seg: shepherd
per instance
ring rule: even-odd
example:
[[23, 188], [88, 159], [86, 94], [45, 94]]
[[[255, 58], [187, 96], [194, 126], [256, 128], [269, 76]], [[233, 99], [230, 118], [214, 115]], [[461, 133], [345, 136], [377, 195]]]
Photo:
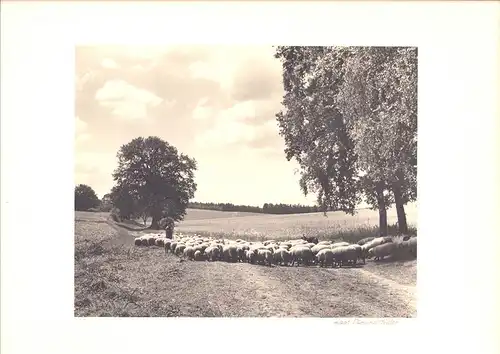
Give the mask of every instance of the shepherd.
[[168, 218], [165, 218], [165, 228], [166, 238], [171, 239], [173, 238], [173, 233], [175, 224], [174, 223], [174, 219], [170, 217], [166, 217]]

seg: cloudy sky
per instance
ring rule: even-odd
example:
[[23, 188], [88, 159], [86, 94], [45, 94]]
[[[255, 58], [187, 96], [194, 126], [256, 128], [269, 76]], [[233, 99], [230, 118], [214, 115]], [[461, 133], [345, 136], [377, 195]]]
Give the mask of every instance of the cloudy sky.
[[202, 46], [135, 47], [76, 47], [76, 105], [75, 109], [76, 129], [76, 182], [90, 185], [101, 198], [113, 185], [111, 174], [117, 164], [116, 154], [120, 146], [139, 136], [159, 136], [198, 161], [196, 180], [198, 187], [194, 200], [204, 202], [228, 202], [239, 204], [261, 205], [266, 202], [276, 202], [312, 204], [315, 196], [303, 197], [298, 184], [298, 175], [293, 172], [299, 166], [285, 159], [283, 138], [279, 136], [275, 115], [280, 110], [283, 93], [280, 62], [273, 58], [273, 47]]

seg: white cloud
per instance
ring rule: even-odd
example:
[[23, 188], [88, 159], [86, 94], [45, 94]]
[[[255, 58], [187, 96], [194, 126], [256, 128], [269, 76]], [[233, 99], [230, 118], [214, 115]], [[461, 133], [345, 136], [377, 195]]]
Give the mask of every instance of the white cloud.
[[238, 66], [238, 61], [234, 60], [236, 51], [229, 51], [224, 49], [220, 49], [214, 53], [209, 61], [197, 61], [189, 65], [189, 70], [192, 78], [201, 78], [211, 80], [217, 82], [224, 91], [231, 91], [234, 76]]
[[211, 106], [207, 106], [208, 98], [204, 98], [200, 99], [196, 106], [191, 115], [193, 119], [198, 120], [206, 120], [212, 117], [215, 113], [215, 109]]
[[252, 139], [254, 133], [252, 127], [246, 125], [236, 121], [232, 121], [225, 124], [218, 124], [212, 129], [197, 137], [196, 138], [196, 143], [202, 147], [211, 147], [218, 146], [218, 147], [243, 141], [248, 141]]
[[215, 81], [219, 81], [219, 76], [216, 71], [214, 66], [209, 63], [205, 62], [197, 61], [189, 65], [189, 69], [190, 73], [193, 78], [203, 78]]
[[112, 69], [116, 69], [119, 68], [118, 64], [113, 60], [109, 58], [106, 58], [102, 60], [101, 65], [104, 68]]
[[[277, 77], [278, 87], [281, 76], [281, 63], [273, 57], [274, 51], [273, 47], [263, 46], [221, 46], [214, 50], [208, 59], [204, 61], [196, 61], [189, 66], [191, 77], [208, 79], [219, 83], [221, 89], [227, 93], [234, 93], [243, 90], [243, 93], [249, 89], [244, 86], [252, 85], [256, 86], [269, 84], [266, 80], [270, 75], [272, 84], [276, 84], [273, 80]], [[255, 89], [263, 91], [267, 94], [266, 88], [258, 87]]]
[[204, 133], [196, 138], [196, 143], [202, 147], [219, 146], [219, 147], [231, 144], [240, 143], [247, 144], [270, 134], [278, 134], [276, 122], [273, 120], [268, 121], [261, 125], [247, 124], [244, 120], [255, 118], [256, 114], [256, 108], [254, 102], [250, 101], [247, 101], [236, 104], [228, 109], [218, 112], [213, 128]]
[[247, 119], [251, 119], [256, 117], [256, 105], [254, 101], [245, 101], [237, 103], [228, 109], [224, 110], [219, 113], [219, 118], [221, 121], [221, 123], [231, 120], [236, 120], [241, 121]]
[[163, 99], [157, 96], [151, 92], [134, 86], [122, 80], [110, 80], [105, 83], [103, 87], [96, 91], [95, 99], [102, 105], [112, 109], [112, 114], [128, 119], [142, 119], [147, 117], [148, 108], [157, 106], [163, 102]]

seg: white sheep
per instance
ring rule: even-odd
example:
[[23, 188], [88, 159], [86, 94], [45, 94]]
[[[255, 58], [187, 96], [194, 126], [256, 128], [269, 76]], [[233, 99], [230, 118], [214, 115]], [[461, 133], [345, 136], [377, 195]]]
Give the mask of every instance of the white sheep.
[[209, 261], [215, 261], [219, 259], [220, 257], [220, 251], [219, 247], [215, 246], [209, 246], [205, 251], [206, 256]]
[[225, 262], [236, 262], [238, 261], [238, 257], [237, 246], [234, 244], [227, 244], [229, 245], [224, 245], [222, 252], [223, 257]]
[[388, 243], [382, 244], [370, 249], [369, 251], [372, 255], [373, 253], [374, 259], [375, 261], [379, 260], [383, 260], [384, 257], [392, 255], [394, 251], [397, 247], [395, 243], [390, 242]]
[[357, 242], [358, 245], [362, 246], [367, 243], [372, 241], [376, 237], [367, 237], [362, 239]]
[[247, 262], [253, 264], [256, 262], [257, 258], [257, 249], [250, 249], [245, 251], [245, 257]]
[[334, 253], [332, 249], [328, 248], [323, 248], [325, 249], [321, 249], [316, 255], [316, 258], [320, 266], [321, 267], [331, 265], [333, 268], [334, 262]]
[[330, 246], [325, 244], [322, 245], [318, 244], [314, 246], [311, 249], [314, 255], [317, 255], [320, 250], [321, 252], [321, 250], [326, 248], [330, 249]]
[[302, 246], [302, 247], [298, 246], [300, 247], [292, 247], [291, 251], [292, 259], [292, 266], [296, 263], [297, 263], [297, 267], [301, 262], [303, 265], [309, 265], [309, 264], [313, 259], [313, 254], [310, 248], [306, 246]]
[[337, 248], [338, 247], [342, 247], [349, 246], [349, 243], [345, 242], [339, 242], [331, 244], [331, 249]]
[[194, 254], [194, 260], [197, 261], [202, 261], [203, 259], [203, 254], [200, 250], [196, 250]]
[[170, 244], [170, 249], [171, 253], [175, 254], [175, 252], [178, 242], [176, 241], [172, 241]]
[[264, 249], [261, 249], [257, 250], [257, 261], [262, 264], [266, 264], [266, 263], [270, 266], [272, 266], [273, 260], [273, 254], [270, 250]]
[[183, 252], [184, 256], [185, 257], [190, 260], [194, 259], [195, 248], [191, 246], [187, 246], [185, 247]]
[[165, 239], [164, 243], [164, 247], [165, 253], [169, 253], [167, 252], [171, 249], [171, 245], [172, 241], [169, 239]]
[[186, 247], [186, 245], [182, 243], [178, 243], [175, 249], [175, 253], [177, 256], [181, 256], [183, 254], [184, 250]]
[[155, 244], [156, 246], [160, 247], [164, 247], [165, 239], [167, 238], [164, 238], [160, 237], [156, 239]]
[[354, 246], [362, 247], [358, 245], [350, 245], [346, 246], [336, 247], [332, 249], [333, 255], [334, 260], [337, 266], [341, 266], [349, 263], [350, 262], [356, 264], [358, 258], [360, 253], [360, 248]]
[[371, 256], [369, 252], [369, 250], [380, 245], [390, 242], [392, 242], [392, 238], [382, 237], [377, 237], [379, 238], [374, 238], [373, 240], [368, 242], [361, 246], [362, 248], [362, 256], [363, 258], [367, 258]]
[[282, 265], [288, 265], [290, 261], [291, 257], [290, 251], [289, 253], [288, 250], [284, 248], [280, 248], [272, 255], [274, 256], [274, 260], [277, 264]]

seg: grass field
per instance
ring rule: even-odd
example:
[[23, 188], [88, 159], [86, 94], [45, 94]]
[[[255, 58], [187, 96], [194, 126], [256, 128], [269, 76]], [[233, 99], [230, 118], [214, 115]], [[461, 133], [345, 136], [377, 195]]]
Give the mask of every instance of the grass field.
[[[75, 317], [100, 316], [169, 317], [174, 316], [205, 317], [412, 317], [416, 315], [415, 293], [416, 289], [416, 260], [401, 262], [368, 262], [365, 266], [353, 268], [284, 267], [280, 266], [266, 267], [246, 263], [200, 262], [185, 261], [171, 254], [166, 254], [160, 247], [137, 247], [133, 245], [134, 237], [142, 233], [131, 228], [124, 228], [111, 221], [107, 213], [77, 212], [75, 216]], [[319, 233], [326, 228], [325, 235], [343, 227], [345, 232], [356, 223], [352, 217], [342, 218], [337, 213], [325, 218], [320, 215], [246, 215], [242, 213], [228, 217], [222, 212], [200, 210], [189, 211], [185, 221], [179, 224], [178, 230], [214, 233], [223, 233], [234, 230], [234, 235], [243, 235], [249, 232], [260, 232], [258, 237], [283, 238], [305, 229]], [[355, 217], [359, 223], [371, 225], [376, 223], [372, 212], [364, 211]]]
[[[266, 239], [288, 239], [300, 237], [304, 234], [308, 236], [316, 236], [322, 239], [340, 239], [350, 242], [355, 242], [365, 237], [375, 236], [378, 232], [378, 212], [366, 209], [360, 210], [353, 216], [340, 212], [329, 212], [326, 217], [321, 213], [295, 214], [279, 215], [248, 213], [241, 212], [237, 213], [206, 210], [188, 209], [185, 219], [176, 226], [177, 231], [205, 235], [220, 236], [228, 238], [242, 238], [251, 240]], [[417, 216], [416, 204], [406, 205], [407, 220], [410, 227], [410, 233], [416, 234]], [[388, 210], [389, 234], [397, 234], [395, 226], [397, 220], [396, 210], [393, 208]]]

